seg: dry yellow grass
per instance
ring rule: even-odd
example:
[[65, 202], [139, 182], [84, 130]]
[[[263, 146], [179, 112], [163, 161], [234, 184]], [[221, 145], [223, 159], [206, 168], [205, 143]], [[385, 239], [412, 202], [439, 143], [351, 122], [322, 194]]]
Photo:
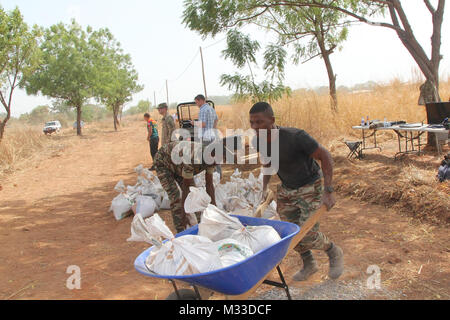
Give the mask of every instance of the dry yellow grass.
[[[338, 92], [339, 108], [339, 113], [335, 114], [331, 112], [328, 95], [321, 95], [309, 90], [297, 90], [289, 97], [285, 97], [277, 102], [273, 103], [277, 124], [283, 126], [290, 126], [304, 129], [318, 139], [322, 144], [329, 145], [338, 137], [360, 135], [352, 127], [361, 123], [361, 118], [368, 116], [371, 120], [376, 119], [383, 120], [385, 116], [389, 121], [402, 120], [410, 122], [426, 122], [426, 114], [425, 107], [418, 105], [420, 83], [402, 83], [396, 79], [385, 85], [379, 85], [372, 91], [356, 93], [348, 93]], [[234, 104], [230, 110], [223, 112], [221, 127], [242, 128], [249, 128], [248, 113], [251, 106], [251, 102]], [[440, 93], [443, 100], [447, 100], [450, 96], [450, 79], [441, 83]]]

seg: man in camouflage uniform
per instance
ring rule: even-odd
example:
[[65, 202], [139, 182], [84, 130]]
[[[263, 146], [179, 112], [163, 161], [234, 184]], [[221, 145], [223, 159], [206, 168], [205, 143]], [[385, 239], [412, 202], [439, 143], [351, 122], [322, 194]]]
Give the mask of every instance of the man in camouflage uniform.
[[[172, 216], [177, 233], [184, 231], [189, 222], [184, 209], [184, 203], [189, 192], [189, 187], [195, 186], [193, 179], [194, 176], [206, 170], [205, 178], [206, 182], [206, 190], [211, 198], [211, 203], [215, 205], [215, 192], [213, 182], [213, 175], [215, 164], [209, 165], [205, 163], [202, 155], [203, 151], [202, 144], [197, 142], [185, 141], [174, 141], [166, 144], [161, 147], [155, 157], [155, 162], [156, 172], [162, 186], [169, 196]], [[177, 185], [181, 186], [181, 196]], [[173, 162], [178, 162], [184, 161], [179, 164]]]
[[168, 112], [168, 105], [165, 103], [161, 103], [157, 108], [160, 115], [164, 116], [163, 117], [161, 121], [162, 125], [161, 145], [164, 145], [170, 142], [171, 142], [171, 138], [172, 134], [175, 129], [175, 123], [173, 118]]
[[[276, 126], [273, 110], [268, 103], [261, 102], [254, 105], [250, 111], [250, 120], [251, 126], [256, 132], [256, 137], [252, 142], [254, 147], [259, 151], [259, 144], [260, 130], [267, 130], [267, 151], [272, 151], [272, 143], [279, 143], [279, 167], [277, 173], [282, 183], [278, 186], [277, 197], [278, 212], [281, 218], [297, 225], [302, 226], [311, 215], [324, 203], [329, 211], [335, 204], [332, 185], [333, 163], [330, 153], [303, 130]], [[294, 280], [301, 281], [307, 280], [310, 276], [317, 272], [318, 268], [311, 251], [312, 249], [325, 251], [329, 258], [329, 277], [333, 279], [339, 278], [343, 271], [343, 252], [341, 248], [331, 242], [329, 238], [319, 230], [318, 222], [294, 249], [300, 253], [303, 263], [303, 268], [294, 276]], [[268, 161], [275, 159], [269, 153], [265, 155], [260, 152], [260, 156], [263, 161], [265, 169], [271, 168], [272, 163]], [[275, 173], [264, 170], [263, 189], [265, 195], [271, 176]], [[321, 162], [321, 170], [316, 160]], [[322, 183], [322, 174], [324, 179], [325, 188]], [[270, 130], [274, 130], [273, 134]]]

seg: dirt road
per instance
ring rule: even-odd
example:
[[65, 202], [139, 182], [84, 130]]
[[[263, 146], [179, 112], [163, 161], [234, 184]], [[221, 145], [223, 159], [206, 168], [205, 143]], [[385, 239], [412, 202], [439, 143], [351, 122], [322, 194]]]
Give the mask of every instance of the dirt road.
[[[133, 260], [147, 246], [143, 243], [126, 243], [130, 233], [131, 218], [117, 222], [108, 210], [115, 193], [113, 189], [118, 180], [124, 179], [126, 184], [135, 184], [136, 178], [133, 168], [141, 163], [151, 166], [143, 123], [131, 122], [119, 132], [104, 130], [88, 131], [83, 138], [64, 136], [56, 137], [62, 141], [71, 141], [70, 146], [58, 152], [43, 156], [40, 162], [31, 162], [25, 168], [0, 182], [0, 275], [0, 299], [163, 299], [172, 291], [168, 282], [156, 281], [142, 276], [133, 269]], [[322, 269], [309, 281], [301, 284], [289, 281], [297, 298], [396, 299], [450, 299], [450, 240], [447, 229], [418, 223], [391, 210], [339, 197], [338, 206], [322, 221], [322, 229], [345, 250], [346, 272], [338, 282], [326, 281], [327, 259], [323, 253], [316, 253]], [[66, 286], [68, 266], [79, 265], [81, 272], [81, 290], [69, 290]], [[366, 272], [370, 265], [377, 265], [381, 271], [381, 290], [368, 290], [366, 284], [369, 276]], [[298, 256], [291, 252], [282, 266], [289, 280], [299, 267]], [[278, 298], [266, 292], [270, 287], [263, 286], [258, 292], [259, 297]], [[162, 217], [172, 226], [169, 212], [161, 212]]]

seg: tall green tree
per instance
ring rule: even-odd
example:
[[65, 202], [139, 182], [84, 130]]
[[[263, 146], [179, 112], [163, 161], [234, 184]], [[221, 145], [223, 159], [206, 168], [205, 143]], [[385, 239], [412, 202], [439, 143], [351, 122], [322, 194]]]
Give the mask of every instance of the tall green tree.
[[138, 74], [132, 63], [130, 55], [124, 53], [118, 41], [113, 36], [107, 28], [94, 32], [91, 42], [94, 49], [94, 60], [97, 65], [98, 71], [96, 75], [95, 88], [95, 95], [97, 100], [106, 105], [108, 109], [112, 111], [113, 115], [114, 127], [116, 131], [119, 124], [119, 115], [122, 112], [124, 104], [131, 101], [133, 94], [143, 90], [143, 86], [138, 84]]
[[82, 134], [80, 122], [82, 113], [82, 106], [88, 102], [88, 100], [94, 96], [94, 91], [97, 67], [93, 60], [93, 50], [90, 42], [93, 32], [92, 28], [88, 27], [85, 30], [73, 20], [70, 24], [67, 25], [62, 23], [56, 24], [45, 30], [43, 43], [41, 44], [42, 58], [42, 63], [36, 72], [25, 78], [24, 86], [28, 94], [41, 94], [60, 101], [71, 107], [76, 108], [77, 114], [77, 136]]
[[[214, 35], [222, 31], [226, 28], [238, 27], [244, 25], [250, 20], [263, 16], [275, 9], [295, 10], [303, 8], [318, 8], [332, 10], [343, 14], [352, 20], [379, 27], [387, 28], [396, 32], [399, 39], [415, 61], [425, 77], [426, 81], [420, 88], [421, 97], [424, 103], [440, 101], [439, 90], [439, 73], [440, 63], [442, 59], [441, 50], [442, 27], [444, 16], [445, 0], [430, 0], [414, 1], [417, 5], [422, 4], [424, 17], [428, 16], [432, 21], [431, 44], [431, 52], [427, 53], [423, 46], [415, 36], [410, 20], [403, 6], [406, 0], [317, 0], [283, 1], [271, 0], [267, 1], [251, 0], [185, 0], [184, 20], [188, 27], [199, 32], [204, 35]], [[376, 18], [388, 16], [390, 21], [377, 21]]]
[[41, 30], [36, 26], [31, 29], [24, 21], [18, 7], [7, 14], [0, 5], [0, 102], [5, 111], [5, 116], [0, 117], [0, 143], [2, 140], [6, 125], [11, 116], [11, 110], [14, 91], [22, 82], [24, 77], [33, 73], [39, 64], [40, 59], [39, 38], [41, 34]]
[[348, 32], [348, 22], [344, 20], [345, 16], [343, 13], [334, 10], [311, 7], [290, 8], [282, 7], [276, 7], [267, 15], [255, 22], [266, 29], [275, 31], [278, 37], [277, 45], [283, 47], [293, 45], [295, 53], [293, 57], [293, 61], [296, 65], [300, 62], [304, 63], [318, 57], [322, 58], [326, 68], [329, 82], [329, 90], [331, 107], [334, 112], [338, 112], [338, 102], [336, 88], [336, 78], [331, 61], [331, 55], [338, 49], [340, 49], [342, 43], [346, 40]]
[[[259, 89], [274, 83], [273, 79], [277, 78], [277, 87], [268, 90], [279, 93], [283, 86], [284, 72], [287, 56], [286, 50], [289, 46], [293, 47], [295, 53], [292, 58], [294, 63], [305, 62], [319, 56], [323, 58], [328, 75], [332, 110], [337, 111], [336, 79], [331, 62], [330, 56], [347, 37], [347, 23], [343, 20], [344, 14], [333, 10], [311, 7], [272, 6], [258, 11], [257, 7], [265, 5], [260, 1], [217, 1], [205, 0], [201, 1], [185, 0], [184, 21], [188, 27], [199, 32], [203, 36], [214, 36], [219, 32], [229, 30], [229, 35], [238, 34], [240, 29], [247, 25], [255, 25], [275, 34], [277, 38], [277, 42], [268, 45], [264, 53], [264, 69], [269, 80], [264, 82], [262, 86], [255, 86], [252, 74], [248, 77], [232, 76], [222, 77], [222, 83], [229, 84], [229, 88], [236, 88], [239, 95], [243, 91], [256, 91], [255, 96], [260, 99]], [[259, 44], [249, 39], [245, 39], [250, 46], [244, 47], [249, 50], [237, 50], [235, 43], [228, 42], [227, 53], [234, 50], [237, 55], [247, 54], [250, 59], [259, 48]], [[277, 98], [279, 94], [272, 98]]]
[[258, 41], [252, 40], [246, 35], [235, 29], [230, 29], [227, 34], [227, 47], [222, 53], [225, 58], [233, 62], [234, 65], [241, 69], [248, 68], [249, 75], [244, 75], [237, 73], [233, 75], [225, 74], [221, 75], [220, 83], [224, 86], [227, 85], [229, 89], [235, 92], [234, 98], [238, 100], [246, 100], [250, 98], [253, 102], [266, 100], [271, 101], [278, 100], [284, 94], [290, 94], [290, 88], [284, 86], [282, 83], [284, 76], [284, 67], [286, 51], [282, 48], [274, 46], [268, 46], [264, 53], [264, 66], [267, 78], [261, 82], [257, 83], [255, 71], [257, 67], [257, 62], [256, 55], [261, 47]]

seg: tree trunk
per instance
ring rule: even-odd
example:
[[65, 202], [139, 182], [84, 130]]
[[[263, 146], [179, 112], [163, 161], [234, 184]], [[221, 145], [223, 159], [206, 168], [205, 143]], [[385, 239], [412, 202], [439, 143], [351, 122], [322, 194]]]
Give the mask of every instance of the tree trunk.
[[[433, 11], [432, 15], [433, 25], [433, 34], [431, 38], [432, 50], [431, 60], [427, 55], [422, 47], [415, 37], [405, 13], [399, 0], [390, 0], [388, 7], [393, 25], [397, 27], [396, 33], [403, 44], [416, 62], [426, 79], [426, 83], [420, 89], [420, 101], [424, 103], [441, 101], [439, 93], [439, 67], [442, 57], [440, 53], [441, 43], [441, 33], [445, 3], [445, 0], [440, 0], [437, 9]], [[399, 26], [401, 21], [403, 29]]]
[[82, 113], [81, 106], [78, 106], [76, 107], [77, 111], [77, 135], [80, 136], [82, 135], [81, 124], [81, 117]]
[[119, 111], [117, 106], [114, 106], [113, 109], [113, 114], [114, 128], [116, 132], [118, 130], [117, 126], [121, 124], [119, 124], [118, 115]]
[[7, 114], [5, 119], [2, 120], [4, 121], [0, 121], [0, 144], [3, 138], [4, 134], [4, 133], [6, 126], [7, 123], [10, 118], [10, 109], [7, 109]]
[[336, 88], [336, 76], [333, 71], [333, 70], [329, 56], [329, 55], [328, 51], [327, 53], [323, 54], [323, 56], [327, 71], [328, 74], [329, 84], [330, 100], [332, 111], [336, 113], [338, 112], [338, 104]]
[[320, 33], [316, 33], [316, 37], [321, 53], [321, 55], [324, 61], [327, 71], [329, 81], [330, 103], [331, 108], [334, 113], [338, 113], [338, 102], [336, 88], [336, 76], [334, 73], [330, 58], [331, 53], [333, 52], [333, 48], [328, 50], [326, 49], [325, 44], [323, 38], [323, 31]]

